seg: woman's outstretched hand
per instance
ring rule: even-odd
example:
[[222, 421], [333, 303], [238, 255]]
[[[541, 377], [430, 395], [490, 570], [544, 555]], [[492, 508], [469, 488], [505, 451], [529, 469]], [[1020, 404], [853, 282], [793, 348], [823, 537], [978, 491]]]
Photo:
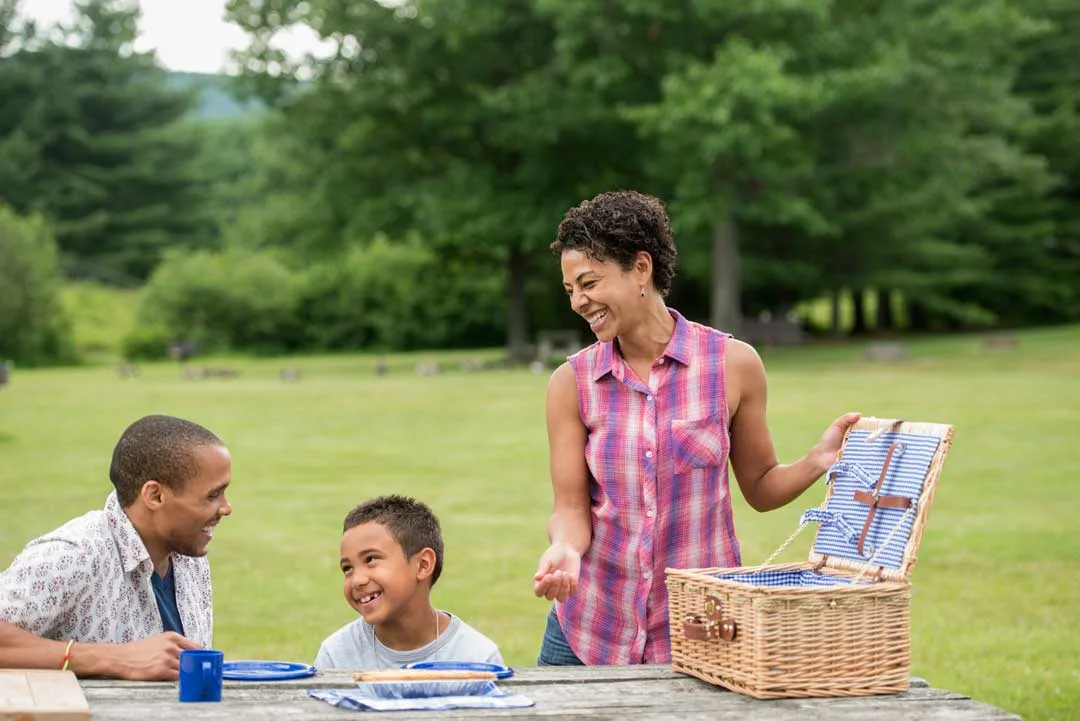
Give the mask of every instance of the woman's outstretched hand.
[[541, 557], [537, 571], [534, 577], [534, 592], [537, 597], [542, 597], [548, 600], [564, 601], [576, 592], [580, 570], [581, 558], [579, 553], [562, 543], [553, 543]]

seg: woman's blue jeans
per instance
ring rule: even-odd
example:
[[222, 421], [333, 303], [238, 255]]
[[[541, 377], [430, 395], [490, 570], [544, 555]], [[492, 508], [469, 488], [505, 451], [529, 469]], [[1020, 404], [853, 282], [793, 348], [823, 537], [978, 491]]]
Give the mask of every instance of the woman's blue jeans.
[[537, 663], [538, 666], [580, 666], [584, 664], [574, 653], [570, 647], [560, 626], [554, 605], [548, 616], [545, 630]]

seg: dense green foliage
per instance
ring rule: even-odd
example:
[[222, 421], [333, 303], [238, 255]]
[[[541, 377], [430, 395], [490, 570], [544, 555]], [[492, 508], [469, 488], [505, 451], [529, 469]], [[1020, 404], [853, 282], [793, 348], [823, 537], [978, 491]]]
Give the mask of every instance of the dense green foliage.
[[10, 359], [27, 364], [55, 363], [72, 360], [74, 349], [69, 321], [64, 312], [59, 295], [60, 283], [55, 242], [44, 220], [37, 216], [25, 220], [0, 203], [0, 362]]
[[396, 243], [379, 239], [368, 245], [352, 247], [332, 262], [315, 264], [302, 270], [289, 269], [270, 254], [235, 248], [220, 253], [168, 254], [144, 289], [135, 331], [128, 339], [124, 353], [130, 358], [163, 358], [173, 342], [194, 343], [203, 351], [241, 349], [274, 352], [297, 350], [418, 349], [492, 346], [501, 341], [502, 277], [450, 272], [431, 250], [418, 242]]
[[[416, 228], [437, 247], [459, 254], [495, 253], [506, 266], [512, 301], [537, 266], [562, 208], [600, 189], [633, 186], [660, 193], [671, 202], [685, 256], [691, 314], [734, 329], [746, 311], [781, 312], [822, 294], [869, 289], [906, 300], [915, 327], [1038, 323], [1080, 317], [1080, 285], [1073, 271], [1076, 210], [1056, 202], [1077, 172], [1074, 142], [1047, 129], [1071, 128], [1077, 112], [1069, 37], [1074, 37], [1077, 13], [1070, 5], [977, 0], [865, 3], [813, 0], [712, 4], [650, 0], [613, 4], [578, 4], [557, 0], [521, 0], [496, 4], [470, 0], [417, 0], [389, 7], [375, 1], [231, 1], [230, 13], [254, 38], [246, 63], [250, 82], [281, 111], [282, 158], [310, 247], [329, 253], [355, 235]], [[269, 38], [295, 23], [306, 23], [339, 46], [332, 57], [291, 62], [270, 50]], [[890, 302], [871, 320], [859, 302], [855, 330], [895, 327]], [[510, 341], [525, 335], [528, 313], [511, 303]], [[312, 78], [303, 93], [296, 92], [296, 77]]]
[[156, 67], [152, 57], [130, 52], [136, 33], [136, 15], [107, 1], [89, 0], [81, 4], [81, 17], [62, 42], [25, 41], [19, 51], [0, 59], [0, 95], [5, 99], [0, 112], [0, 198], [20, 212], [41, 211], [53, 220], [61, 257], [70, 274], [119, 281], [144, 279], [153, 269], [165, 248], [206, 242], [211, 227], [201, 210], [198, 188], [189, 165], [198, 148], [187, 137], [171, 131], [173, 124], [187, 114], [193, 100], [189, 95], [165, 88], [163, 71]]
[[[65, 274], [135, 287], [163, 269], [147, 289], [131, 348], [160, 349], [162, 338], [206, 334], [207, 347], [294, 350], [455, 346], [504, 339], [512, 356], [527, 357], [535, 331], [576, 323], [560, 298], [557, 266], [545, 249], [565, 209], [596, 192], [630, 186], [665, 197], [676, 225], [682, 269], [670, 302], [691, 316], [737, 332], [744, 318], [767, 312], [776, 317], [832, 297], [834, 330], [841, 329], [840, 298], [852, 298], [852, 332], [1045, 324], [1080, 319], [1080, 56], [1075, 51], [1080, 8], [1065, 0], [903, 0], [869, 3], [846, 0], [722, 3], [652, 0], [605, 4], [544, 0], [409, 0], [389, 6], [375, 0], [230, 0], [227, 12], [252, 38], [236, 79], [163, 74], [151, 57], [130, 51], [138, 14], [117, 0], [79, 0], [79, 20], [60, 34], [18, 24], [14, 0], [0, 0], [0, 95], [18, 100], [0, 106], [0, 199], [20, 213], [40, 212], [52, 224]], [[327, 57], [288, 58], [273, 48], [273, 37], [304, 23], [337, 48]], [[224, 295], [192, 299], [199, 283], [161, 280], [187, 262], [214, 264]], [[281, 298], [238, 300], [249, 280], [273, 266], [290, 289]], [[251, 314], [282, 314], [245, 330], [236, 325]], [[208, 309], [236, 300], [237, 310]]]

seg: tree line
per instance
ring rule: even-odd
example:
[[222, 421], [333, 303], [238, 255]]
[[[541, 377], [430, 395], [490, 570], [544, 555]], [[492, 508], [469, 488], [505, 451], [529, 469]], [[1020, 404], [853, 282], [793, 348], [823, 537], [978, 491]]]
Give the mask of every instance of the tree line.
[[[236, 91], [268, 108], [256, 117], [192, 121], [192, 94], [168, 87], [152, 57], [132, 52], [138, 14], [118, 0], [80, 0], [75, 25], [50, 32], [17, 22], [16, 0], [0, 1], [0, 200], [11, 210], [0, 218], [0, 243], [39, 248], [58, 274], [142, 287], [138, 326], [128, 353], [150, 354], [178, 335], [223, 348], [277, 351], [464, 346], [505, 342], [512, 355], [525, 356], [535, 330], [573, 325], [547, 245], [564, 210], [599, 191], [633, 187], [665, 198], [675, 223], [682, 265], [671, 303], [696, 318], [737, 332], [743, 318], [767, 312], [778, 316], [818, 299], [830, 298], [837, 327], [841, 297], [851, 299], [855, 333], [1040, 324], [1080, 320], [1080, 5], [1062, 0], [797, 0], [726, 3], [677, 0], [577, 3], [562, 0], [413, 0], [387, 5], [371, 0], [229, 0], [227, 15], [250, 35]], [[308, 25], [335, 48], [328, 56], [291, 58], [274, 49], [273, 37], [295, 24]]]

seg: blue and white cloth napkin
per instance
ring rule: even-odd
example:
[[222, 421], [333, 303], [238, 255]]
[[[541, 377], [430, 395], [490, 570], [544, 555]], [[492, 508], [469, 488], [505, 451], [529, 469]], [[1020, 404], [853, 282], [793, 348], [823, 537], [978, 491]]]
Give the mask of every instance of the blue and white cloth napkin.
[[460, 688], [450, 688], [448, 684], [436, 689], [434, 682], [381, 683], [364, 683], [355, 688], [333, 689], [308, 689], [307, 694], [311, 697], [342, 709], [364, 711], [433, 710], [499, 708], [522, 708], [534, 706], [534, 701], [526, 696], [503, 693], [493, 681], [469, 682]]

